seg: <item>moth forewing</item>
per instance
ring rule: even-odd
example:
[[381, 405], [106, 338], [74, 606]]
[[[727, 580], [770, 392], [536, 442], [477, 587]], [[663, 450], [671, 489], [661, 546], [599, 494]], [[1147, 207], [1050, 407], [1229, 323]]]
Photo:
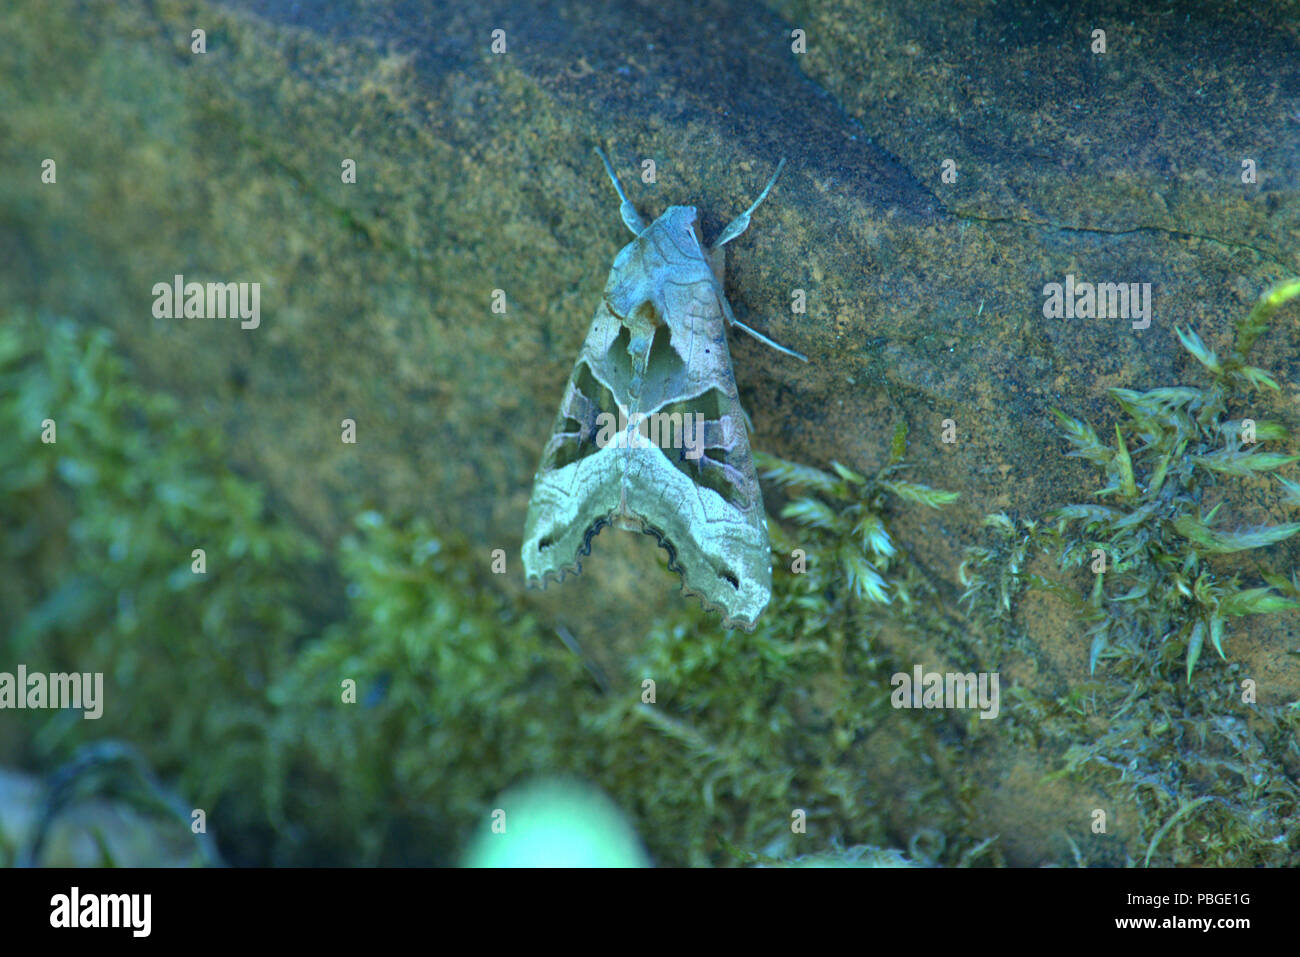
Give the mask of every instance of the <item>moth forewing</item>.
[[622, 217], [636, 237], [616, 256], [603, 296], [577, 360], [535, 483], [525, 527], [522, 558], [529, 586], [540, 586], [579, 570], [593, 538], [607, 523], [653, 535], [669, 554], [669, 567], [681, 575], [683, 590], [723, 616], [725, 626], [751, 629], [771, 598], [771, 559], [766, 520], [725, 336], [725, 324], [734, 321], [713, 268], [722, 244], [742, 232], [757, 202], [728, 226], [708, 254], [699, 241], [695, 208], [674, 205], [646, 228], [640, 221], [606, 160], [606, 167], [623, 202]]

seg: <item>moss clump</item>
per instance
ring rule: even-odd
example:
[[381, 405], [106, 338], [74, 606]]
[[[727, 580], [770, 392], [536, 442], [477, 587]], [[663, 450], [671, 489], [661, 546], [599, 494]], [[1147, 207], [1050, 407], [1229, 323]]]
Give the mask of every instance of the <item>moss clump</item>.
[[[803, 585], [808, 594], [815, 595], [845, 585], [855, 601], [889, 606], [896, 598], [907, 611], [913, 607], [913, 590], [924, 587], [916, 567], [901, 554], [887, 527], [888, 501], [939, 509], [956, 501], [959, 495], [904, 480], [897, 474], [905, 469], [907, 427], [900, 425], [895, 431], [888, 463], [869, 479], [833, 461], [834, 475], [810, 467], [793, 464], [769, 455], [755, 455], [766, 479], [798, 494], [783, 509], [780, 516], [795, 523], [813, 537], [815, 556]], [[792, 552], [795, 547], [787, 534], [773, 534], [776, 551]]]
[[[1015, 721], [1061, 749], [1062, 766], [1055, 776], [1075, 776], [1123, 795], [1141, 811], [1142, 863], [1232, 866], [1287, 863], [1297, 835], [1300, 791], [1288, 769], [1298, 766], [1296, 709], [1257, 703], [1237, 664], [1223, 664], [1192, 687], [1192, 678], [1207, 643], [1225, 660], [1224, 642], [1231, 619], [1300, 608], [1296, 582], [1263, 570], [1252, 584], [1237, 558], [1300, 532], [1300, 522], [1238, 528], [1224, 519], [1236, 500], [1223, 483], [1259, 481], [1297, 458], [1264, 447], [1290, 437], [1282, 423], [1229, 417], [1255, 389], [1278, 389], [1267, 372], [1248, 363], [1247, 354], [1277, 308], [1300, 295], [1300, 280], [1276, 286], [1236, 326], [1236, 341], [1229, 355], [1220, 358], [1192, 331], [1177, 330], [1180, 341], [1208, 375], [1208, 383], [1136, 391], [1111, 389], [1125, 417], [1115, 427], [1115, 442], [1103, 442], [1087, 422], [1054, 412], [1074, 455], [1093, 463], [1105, 478], [1096, 503], [1064, 505], [1042, 521], [989, 516], [994, 541], [969, 552], [962, 569], [966, 605], [996, 636], [1018, 638], [1016, 609], [1025, 589], [1041, 589], [1059, 598], [1086, 627], [1089, 670], [1098, 677], [1057, 700], [1020, 700], [1009, 711]], [[1041, 554], [1062, 572], [1088, 565], [1094, 579], [1082, 593], [1070, 580], [1029, 570]], [[1300, 505], [1299, 485], [1275, 475], [1281, 504]], [[1090, 859], [1104, 859], [1108, 851], [1098, 846]]]
[[[30, 438], [0, 447], [0, 505], [7, 534], [0, 541], [0, 586], [12, 626], [0, 640], [4, 660], [25, 662], [31, 670], [105, 672], [104, 716], [90, 722], [71, 712], [23, 711], [21, 737], [0, 741], [4, 760], [53, 769], [65, 764], [83, 742], [115, 738], [137, 744], [151, 766], [205, 813], [227, 859], [238, 864], [449, 862], [491, 795], [513, 779], [565, 764], [584, 708], [582, 667], [527, 619], [512, 619], [472, 581], [466, 550], [444, 543], [420, 521], [395, 527], [372, 512], [360, 515], [357, 532], [340, 543], [337, 565], [250, 481], [233, 472], [215, 435], [186, 421], [174, 401], [138, 387], [104, 331], [24, 314], [0, 326], [0, 424], [8, 434]], [[56, 443], [38, 441], [46, 418], [56, 421]], [[192, 548], [206, 549], [206, 572], [194, 573]], [[356, 704], [344, 704], [341, 682], [356, 681]]]
[[[1209, 385], [1165, 387], [1142, 392], [1118, 388], [1110, 390], [1126, 417], [1115, 425], [1115, 443], [1103, 443], [1088, 423], [1053, 410], [1075, 456], [1086, 459], [1101, 471], [1107, 484], [1093, 495], [1104, 503], [1071, 504], [1047, 516], [1056, 526], [1026, 525], [1026, 535], [1055, 556], [1062, 571], [1088, 564], [1095, 576], [1089, 593], [1081, 597], [1060, 583], [1029, 575], [1025, 583], [1060, 594], [1088, 624], [1090, 671], [1104, 658], [1118, 661], [1122, 669], [1161, 672], [1181, 658], [1189, 682], [1207, 640], [1222, 658], [1227, 620], [1245, 615], [1284, 611], [1300, 605], [1266, 585], [1244, 589], [1241, 574], [1220, 569], [1217, 558], [1275, 544], [1300, 531], [1300, 522], [1237, 528], [1224, 528], [1223, 506], [1233, 500], [1219, 482], [1266, 475], [1298, 458], [1263, 448], [1290, 435], [1282, 423], [1229, 417], [1229, 409], [1260, 387], [1279, 389], [1267, 372], [1248, 364], [1246, 355], [1278, 306], [1300, 294], [1299, 281], [1273, 289], [1237, 326], [1236, 347], [1221, 359], [1192, 331], [1177, 330], [1181, 343], [1209, 374]], [[1278, 477], [1286, 502], [1300, 505], [1300, 485]], [[1013, 564], [1019, 567], [1026, 551], [1021, 547]], [[1007, 528], [1008, 519], [997, 517], [992, 521]]]
[[[329, 835], [350, 835], [339, 848], [353, 864], [456, 862], [466, 842], [491, 809], [491, 799], [523, 779], [564, 770], [590, 775], [581, 716], [601, 704], [580, 663], [531, 619], [510, 617], [490, 593], [474, 586], [475, 566], [466, 551], [444, 541], [423, 519], [392, 523], [373, 510], [359, 515], [354, 532], [341, 541], [339, 557], [350, 600], [349, 614], [303, 648], [291, 667], [267, 689], [274, 714], [265, 749], [274, 771], [266, 779], [267, 816], [278, 834], [303, 834], [307, 848], [329, 842]], [[355, 683], [354, 703], [347, 703], [347, 681]]]
[[[24, 712], [13, 717], [24, 736], [1, 744], [11, 760], [53, 767], [70, 757], [80, 741], [114, 737], [146, 741], [152, 763], [181, 778], [184, 791], [209, 811], [219, 795], [257, 787], [256, 759], [267, 714], [257, 703], [273, 676], [290, 665], [294, 647], [322, 606], [308, 598], [322, 579], [320, 547], [279, 516], [260, 489], [231, 470], [211, 433], [184, 422], [174, 401], [140, 388], [114, 353], [108, 333], [24, 313], [8, 315], [0, 326], [0, 428], [13, 439], [0, 444], [0, 508], [6, 533], [0, 537], [0, 599], [8, 626], [0, 645], [5, 661], [25, 663], [30, 670], [104, 672], [105, 698], [103, 718], [87, 722], [74, 712]], [[205, 549], [206, 573], [193, 572], [195, 548]], [[40, 441], [46, 419], [53, 421], [55, 443]]]

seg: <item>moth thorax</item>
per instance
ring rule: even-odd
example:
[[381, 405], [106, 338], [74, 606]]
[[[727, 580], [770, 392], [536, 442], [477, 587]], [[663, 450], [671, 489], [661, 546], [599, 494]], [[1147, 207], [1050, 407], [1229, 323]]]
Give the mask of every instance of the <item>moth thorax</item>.
[[628, 317], [629, 323], [632, 327], [651, 328], [662, 325], [665, 321], [661, 312], [652, 299], [646, 299], [639, 304]]

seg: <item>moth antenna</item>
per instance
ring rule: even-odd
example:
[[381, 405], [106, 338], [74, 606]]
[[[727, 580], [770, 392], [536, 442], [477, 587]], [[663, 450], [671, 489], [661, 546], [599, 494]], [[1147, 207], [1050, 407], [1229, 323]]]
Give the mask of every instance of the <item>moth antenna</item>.
[[602, 161], [609, 177], [621, 200], [620, 213], [623, 222], [632, 233], [638, 236], [646, 229], [646, 225], [625, 192], [610, 162], [598, 145], [594, 150]]
[[749, 208], [728, 224], [713, 244], [713, 249], [717, 249], [743, 233], [749, 227], [751, 215], [765, 198], [775, 183], [781, 172], [785, 162], [783, 157], [779, 162], [776, 170], [771, 178], [758, 197]]
[[750, 328], [732, 316], [732, 324], [745, 332], [759, 341], [780, 352], [798, 359], [806, 363], [809, 361], [807, 357], [782, 345]]

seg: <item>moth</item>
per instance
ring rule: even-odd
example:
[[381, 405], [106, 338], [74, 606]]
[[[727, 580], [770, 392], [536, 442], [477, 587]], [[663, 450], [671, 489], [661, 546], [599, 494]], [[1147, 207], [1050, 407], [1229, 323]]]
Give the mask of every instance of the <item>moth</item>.
[[647, 227], [632, 204], [604, 152], [595, 149], [621, 201], [620, 216], [635, 238], [619, 251], [569, 381], [534, 483], [525, 526], [522, 560], [528, 585], [535, 588], [578, 572], [595, 536], [608, 525], [653, 535], [669, 555], [668, 567], [681, 576], [682, 590], [723, 616], [724, 626], [751, 629], [770, 600], [772, 570], [767, 522], [725, 335], [725, 326], [735, 326], [782, 353], [807, 360], [737, 321], [723, 291], [724, 245], [742, 234], [780, 175], [784, 159], [754, 203], [725, 227], [710, 249], [704, 246], [695, 206], [671, 206]]

